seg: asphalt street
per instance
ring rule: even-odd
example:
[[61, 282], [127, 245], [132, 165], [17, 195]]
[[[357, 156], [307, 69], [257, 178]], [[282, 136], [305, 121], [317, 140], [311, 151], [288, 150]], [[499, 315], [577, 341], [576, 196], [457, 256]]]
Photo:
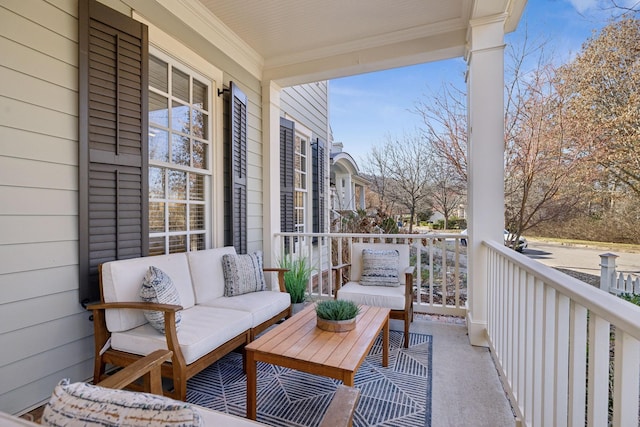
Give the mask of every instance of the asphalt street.
[[560, 244], [546, 242], [542, 242], [529, 239], [529, 247], [523, 253], [529, 257], [551, 267], [573, 270], [593, 275], [600, 276], [600, 254], [609, 253], [613, 253], [617, 255], [616, 261], [617, 271], [627, 274], [631, 274], [640, 275], [640, 253], [634, 253], [606, 250], [591, 247], [575, 246], [568, 246]]

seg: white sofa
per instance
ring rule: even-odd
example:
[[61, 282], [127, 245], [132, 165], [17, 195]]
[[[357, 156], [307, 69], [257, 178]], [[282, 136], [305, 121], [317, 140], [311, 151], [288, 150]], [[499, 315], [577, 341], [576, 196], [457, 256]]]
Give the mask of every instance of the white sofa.
[[[114, 261], [103, 264], [100, 269], [101, 303], [88, 306], [93, 311], [95, 339], [94, 383], [101, 381], [105, 376], [106, 365], [126, 366], [157, 349], [167, 349], [173, 352], [172, 362], [163, 365], [162, 375], [173, 380], [173, 391], [166, 394], [183, 401], [186, 396], [186, 380], [231, 351], [248, 343], [259, 333], [281, 319], [290, 316], [290, 296], [284, 289], [283, 269], [264, 269], [270, 271], [278, 272], [278, 286], [274, 289], [228, 297], [224, 297], [225, 281], [221, 257], [226, 254], [236, 254], [233, 246], [200, 251]], [[156, 266], [170, 277], [177, 290], [181, 306], [143, 302], [139, 295], [143, 279], [150, 266]], [[165, 334], [160, 333], [148, 323], [143, 313], [143, 309], [163, 311], [165, 315]], [[175, 315], [179, 310], [181, 314], [180, 328], [176, 331]]]

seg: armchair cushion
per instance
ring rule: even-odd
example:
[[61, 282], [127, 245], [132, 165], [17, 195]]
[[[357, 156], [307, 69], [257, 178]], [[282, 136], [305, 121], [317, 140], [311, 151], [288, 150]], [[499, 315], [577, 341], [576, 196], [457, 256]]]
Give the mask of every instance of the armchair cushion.
[[350, 300], [359, 305], [365, 305], [388, 308], [392, 310], [404, 310], [406, 301], [405, 286], [399, 286], [395, 287], [389, 286], [365, 286], [357, 282], [349, 282], [340, 288], [337, 298], [340, 299]]
[[49, 426], [65, 426], [74, 425], [107, 427], [126, 426], [133, 427], [155, 425], [188, 427], [203, 425], [202, 419], [198, 411], [188, 404], [152, 394], [110, 389], [83, 383], [69, 383], [69, 380], [62, 380], [55, 388], [50, 400], [44, 409], [41, 424]]
[[[168, 304], [181, 305], [180, 299], [177, 290], [169, 276], [160, 269], [154, 266], [150, 266], [142, 282], [140, 292], [140, 296], [143, 301], [150, 302]], [[152, 327], [161, 333], [165, 333], [164, 320], [164, 313], [161, 311], [144, 310], [144, 315]], [[176, 330], [179, 330], [181, 319], [181, 313], [179, 310], [175, 315]]]
[[365, 286], [400, 286], [399, 275], [399, 254], [398, 250], [392, 249], [362, 249], [362, 273], [359, 282]]
[[250, 254], [239, 255], [235, 254], [226, 254], [222, 256], [222, 260], [225, 283], [225, 291], [224, 296], [229, 297], [265, 290], [265, 281], [263, 269], [263, 259], [261, 250]]

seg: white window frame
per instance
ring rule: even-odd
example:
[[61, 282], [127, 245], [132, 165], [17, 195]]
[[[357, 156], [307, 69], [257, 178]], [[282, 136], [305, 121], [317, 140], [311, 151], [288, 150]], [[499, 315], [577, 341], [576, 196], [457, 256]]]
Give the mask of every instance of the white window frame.
[[[219, 89], [223, 89], [223, 72], [196, 53], [161, 30], [134, 11], [133, 18], [146, 24], [149, 29], [149, 54], [158, 57], [163, 60], [171, 59], [172, 63], [184, 72], [186, 67], [187, 72], [201, 81], [210, 84], [208, 97], [209, 103], [209, 148], [204, 189], [205, 199], [205, 249], [224, 245], [224, 201], [223, 146], [223, 98], [217, 95]], [[187, 170], [193, 172], [202, 173], [203, 169], [171, 165], [171, 169]], [[148, 166], [167, 166], [157, 162], [150, 162]], [[157, 236], [154, 232], [150, 237]], [[164, 221], [169, 221], [167, 216]]]
[[[294, 120], [295, 125], [294, 144], [294, 229], [296, 233], [303, 233], [310, 232], [309, 228], [312, 223], [312, 211], [310, 207], [312, 206], [312, 178], [311, 167], [312, 163], [311, 148], [311, 130]], [[296, 166], [298, 157], [303, 156], [298, 150], [298, 140], [303, 141], [305, 152], [303, 160], [305, 167], [305, 171], [299, 170]], [[297, 186], [299, 173], [304, 175], [304, 188]], [[297, 242], [296, 246], [299, 248], [305, 247], [306, 243], [306, 238], [302, 237]], [[298, 196], [302, 197], [303, 206], [298, 207]], [[301, 209], [302, 213], [303, 223], [298, 222], [299, 216], [298, 214]], [[298, 248], [295, 252], [299, 252]]]

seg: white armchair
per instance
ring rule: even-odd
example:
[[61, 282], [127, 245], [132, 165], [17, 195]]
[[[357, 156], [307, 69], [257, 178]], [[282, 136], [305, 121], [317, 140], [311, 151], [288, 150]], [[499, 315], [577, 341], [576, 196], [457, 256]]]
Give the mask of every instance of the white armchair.
[[[409, 344], [409, 327], [413, 319], [413, 275], [415, 268], [410, 265], [410, 246], [406, 244], [368, 243], [353, 243], [351, 249], [351, 259], [350, 263], [338, 267], [335, 298], [353, 301], [358, 304], [388, 308], [391, 309], [390, 318], [404, 320], [404, 347], [407, 348]], [[350, 265], [349, 281], [342, 286], [341, 280], [342, 274], [341, 270]]]

